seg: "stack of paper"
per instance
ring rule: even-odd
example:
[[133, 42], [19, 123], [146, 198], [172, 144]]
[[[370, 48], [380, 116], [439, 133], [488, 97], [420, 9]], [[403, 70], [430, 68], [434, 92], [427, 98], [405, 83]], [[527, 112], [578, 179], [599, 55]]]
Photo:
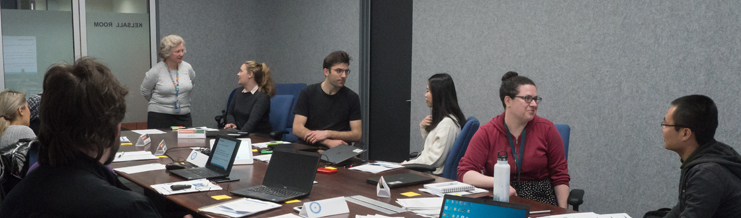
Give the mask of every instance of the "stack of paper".
[[397, 199], [397, 203], [407, 210], [413, 212], [419, 216], [430, 217], [439, 217], [439, 213], [440, 213], [443, 202], [443, 197], [428, 197], [426, 198], [415, 198]]
[[290, 142], [282, 141], [269, 141], [271, 142], [254, 143], [252, 143], [252, 146], [263, 149], [268, 147], [269, 144], [291, 144]]
[[281, 205], [275, 203], [253, 199], [247, 198], [242, 198], [235, 200], [231, 201], [214, 205], [203, 207], [198, 209], [198, 211], [231, 217], [242, 217], [254, 214], [263, 211], [281, 207]]
[[144, 134], [165, 134], [166, 132], [160, 130], [154, 129], [145, 129], [143, 130], [133, 130], [131, 131], [139, 134], [141, 135]]
[[479, 188], [475, 188], [474, 190], [468, 191], [464, 191], [447, 193], [443, 193], [435, 192], [431, 190], [422, 188], [421, 188], [418, 190], [425, 192], [438, 196], [442, 197], [443, 196], [446, 194], [455, 195], [468, 195], [478, 193], [488, 192], [487, 190]]
[[349, 169], [373, 173], [378, 173], [390, 170], [401, 168], [403, 168], [403, 166], [395, 163], [378, 161], [379, 162], [373, 163], [369, 163], [349, 168]]
[[126, 167], [118, 168], [115, 169], [116, 171], [125, 173], [130, 174], [138, 173], [148, 171], [161, 170], [165, 170], [166, 166], [162, 164], [158, 163], [150, 163], [152, 164], [147, 164], [135, 166]]
[[132, 161], [141, 160], [157, 160], [158, 158], [150, 152], [146, 151], [135, 151], [131, 152], [117, 152], [113, 161], [114, 162]]
[[[212, 183], [206, 179], [201, 179], [197, 180], [193, 180], [178, 182], [159, 184], [151, 185], [151, 187], [161, 194], [166, 195], [186, 193], [219, 190], [223, 190], [220, 186]], [[192, 187], [180, 190], [173, 191], [171, 187], [173, 185], [190, 185]]]
[[273, 154], [267, 154], [263, 155], [258, 155], [253, 157], [253, 159], [262, 161], [269, 162], [272, 155]]

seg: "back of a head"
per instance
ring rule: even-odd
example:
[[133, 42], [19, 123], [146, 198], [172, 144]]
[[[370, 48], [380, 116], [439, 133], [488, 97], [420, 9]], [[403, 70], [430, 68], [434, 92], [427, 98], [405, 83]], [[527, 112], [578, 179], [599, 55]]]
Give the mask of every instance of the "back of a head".
[[330, 53], [324, 60], [323, 64], [323, 68], [328, 69], [337, 64], [342, 63], [349, 64], [351, 60], [350, 56], [345, 52], [343, 51], [337, 51]]
[[73, 159], [80, 152], [97, 153], [96, 159], [100, 160], [106, 148], [112, 147], [114, 153], [118, 148], [118, 124], [123, 120], [126, 110], [126, 103], [124, 98], [128, 92], [105, 65], [90, 58], [84, 57], [77, 60], [74, 65], [64, 64], [53, 65], [44, 75], [42, 100], [40, 106], [40, 116], [41, 122], [38, 139], [40, 143], [39, 163], [44, 164], [57, 165], [66, 163]]
[[466, 121], [464, 116], [459, 106], [455, 85], [451, 76], [446, 73], [439, 73], [429, 77], [428, 82], [429, 88], [432, 95], [432, 114], [433, 118], [432, 123], [426, 130], [430, 131], [435, 128], [438, 123], [446, 116], [450, 116], [457, 119], [459, 127], [462, 128]]
[[[677, 125], [688, 127], [695, 135], [698, 144], [702, 145], [713, 140], [718, 124], [718, 114], [717, 107], [712, 99], [703, 95], [689, 95], [673, 100], [671, 103], [672, 106], [676, 106], [673, 116], [674, 123]], [[675, 127], [678, 129], [681, 127]]]
[[248, 71], [253, 73], [255, 81], [260, 88], [259, 89], [266, 94], [271, 97], [275, 96], [276, 94], [275, 82], [273, 81], [270, 69], [266, 63], [258, 63], [254, 61], [246, 61], [245, 64]]
[[0, 93], [0, 137], [3, 133], [15, 118], [16, 119], [18, 113], [17, 112], [19, 108], [25, 107], [26, 100], [25, 98], [25, 94], [21, 92], [6, 89]]
[[499, 89], [500, 99], [504, 107], [506, 110], [506, 106], [504, 100], [506, 96], [513, 98], [519, 93], [519, 86], [524, 85], [531, 85], [535, 86], [534, 82], [528, 78], [523, 76], [519, 76], [515, 71], [509, 71], [502, 76], [502, 82]]

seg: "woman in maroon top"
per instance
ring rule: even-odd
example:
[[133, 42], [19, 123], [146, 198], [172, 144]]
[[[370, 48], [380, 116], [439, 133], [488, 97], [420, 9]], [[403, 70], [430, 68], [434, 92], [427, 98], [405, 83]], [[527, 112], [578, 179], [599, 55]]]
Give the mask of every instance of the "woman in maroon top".
[[510, 195], [515, 195], [525, 198], [555, 205], [565, 208], [568, 195], [570, 178], [564, 153], [563, 141], [553, 123], [536, 115], [537, 109], [541, 99], [538, 95], [534, 82], [526, 77], [520, 76], [515, 72], [507, 72], [502, 78], [502, 83], [500, 87], [500, 98], [505, 109], [504, 113], [495, 117], [477, 131], [471, 140], [465, 155], [459, 163], [457, 177], [462, 182], [485, 188], [493, 188], [493, 171], [498, 151], [503, 151], [507, 153], [510, 166]]

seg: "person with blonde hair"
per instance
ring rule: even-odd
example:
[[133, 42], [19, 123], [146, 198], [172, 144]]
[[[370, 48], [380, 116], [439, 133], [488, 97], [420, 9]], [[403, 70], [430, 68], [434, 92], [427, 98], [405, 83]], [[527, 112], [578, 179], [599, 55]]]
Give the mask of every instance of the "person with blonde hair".
[[25, 94], [21, 92], [9, 90], [5, 90], [0, 93], [0, 151], [4, 151], [9, 150], [12, 144], [16, 143], [19, 139], [30, 138], [35, 138], [36, 136], [31, 128], [29, 127], [31, 114], [28, 104], [26, 103]]
[[270, 102], [270, 98], [276, 95], [275, 85], [271, 75], [269, 67], [264, 63], [260, 64], [254, 61], [246, 61], [240, 68], [238, 75], [238, 84], [242, 86], [237, 88], [228, 108], [226, 128], [234, 128], [244, 132], [269, 134], [272, 129], [269, 120]]
[[196, 74], [190, 64], [182, 60], [185, 52], [184, 41], [180, 36], [174, 35], [169, 35], [161, 39], [159, 57], [164, 60], [159, 62], [147, 72], [140, 88], [141, 93], [149, 103], [148, 107], [147, 128], [169, 128], [172, 126], [184, 126], [188, 127], [192, 126], [192, 118], [190, 113], [191, 103], [191, 91], [194, 85], [193, 80]]

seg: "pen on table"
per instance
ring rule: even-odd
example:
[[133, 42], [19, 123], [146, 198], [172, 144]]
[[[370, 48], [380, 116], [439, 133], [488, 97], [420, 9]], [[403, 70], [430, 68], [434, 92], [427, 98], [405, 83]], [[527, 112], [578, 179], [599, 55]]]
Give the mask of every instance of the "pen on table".
[[545, 213], [549, 213], [552, 211], [550, 210], [543, 210], [539, 211], [531, 211], [530, 214], [536, 214]]

